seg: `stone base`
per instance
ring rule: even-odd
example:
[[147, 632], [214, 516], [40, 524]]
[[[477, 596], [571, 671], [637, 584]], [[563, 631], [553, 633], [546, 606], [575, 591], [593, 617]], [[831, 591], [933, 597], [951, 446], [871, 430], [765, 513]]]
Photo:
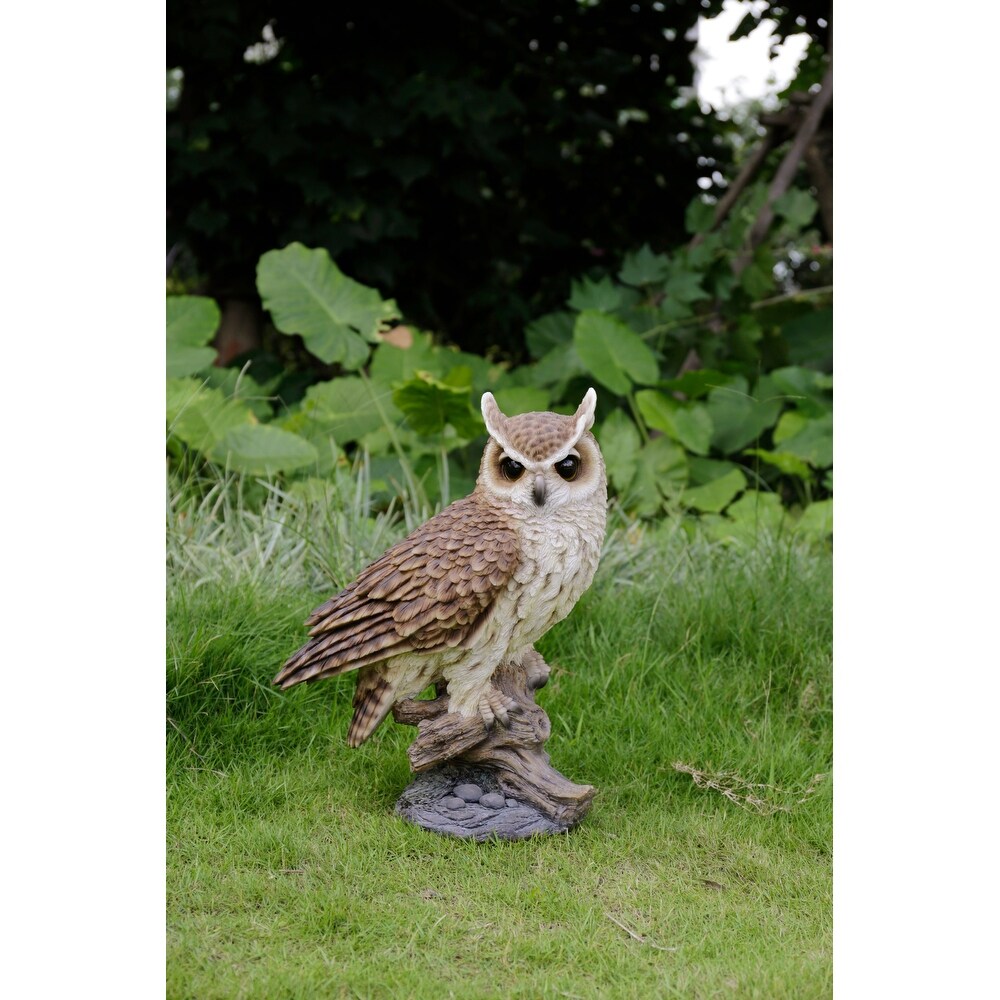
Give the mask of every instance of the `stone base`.
[[492, 838], [519, 840], [541, 835], [564, 833], [574, 824], [561, 824], [553, 821], [529, 803], [506, 796], [497, 778], [489, 769], [456, 761], [419, 773], [398, 799], [395, 808], [396, 813], [416, 825], [438, 834], [482, 841]]
[[507, 701], [506, 718], [487, 726], [480, 713], [469, 716], [451, 712], [448, 694], [438, 686], [434, 700], [403, 700], [392, 706], [395, 721], [417, 727], [418, 735], [407, 751], [412, 770], [417, 776], [396, 803], [396, 812], [422, 828], [446, 835], [483, 840], [490, 838], [523, 839], [540, 834], [563, 833], [578, 823], [588, 811], [596, 790], [592, 786], [575, 784], [553, 768], [543, 745], [552, 731], [547, 715], [535, 701], [535, 693], [548, 679], [549, 667], [535, 649], [522, 654], [518, 663], [500, 663], [490, 680], [495, 694]]

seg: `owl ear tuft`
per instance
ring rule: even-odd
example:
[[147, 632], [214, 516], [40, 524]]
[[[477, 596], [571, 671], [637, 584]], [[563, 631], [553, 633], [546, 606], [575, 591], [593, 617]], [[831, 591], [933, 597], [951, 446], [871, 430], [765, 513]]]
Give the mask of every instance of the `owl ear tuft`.
[[502, 442], [505, 436], [503, 432], [507, 419], [500, 409], [492, 393], [486, 391], [481, 398], [481, 409], [484, 421], [489, 435], [497, 441]]
[[591, 386], [588, 390], [574, 415], [575, 425], [575, 435], [577, 439], [593, 426], [596, 403], [596, 391]]

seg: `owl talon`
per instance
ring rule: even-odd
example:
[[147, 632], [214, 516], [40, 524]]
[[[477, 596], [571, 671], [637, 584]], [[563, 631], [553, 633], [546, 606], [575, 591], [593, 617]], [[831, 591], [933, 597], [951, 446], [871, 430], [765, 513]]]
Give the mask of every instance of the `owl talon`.
[[491, 729], [495, 721], [499, 721], [501, 725], [507, 726], [509, 718], [509, 712], [516, 707], [516, 701], [512, 698], [503, 694], [495, 689], [491, 689], [480, 697], [479, 710], [484, 723], [487, 729]]

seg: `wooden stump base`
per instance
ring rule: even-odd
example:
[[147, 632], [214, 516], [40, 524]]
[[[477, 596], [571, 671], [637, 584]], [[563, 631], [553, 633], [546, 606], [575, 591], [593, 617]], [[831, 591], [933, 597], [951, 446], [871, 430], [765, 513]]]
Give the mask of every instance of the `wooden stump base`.
[[549, 667], [534, 649], [518, 665], [502, 664], [493, 675], [493, 685], [511, 704], [505, 724], [498, 719], [488, 730], [480, 716], [465, 717], [449, 712], [446, 693], [430, 701], [407, 700], [397, 703], [392, 711], [397, 722], [416, 726], [419, 734], [408, 750], [412, 770], [419, 775], [398, 800], [395, 811], [418, 825], [438, 833], [462, 837], [519, 839], [539, 834], [565, 832], [581, 820], [590, 807], [595, 791], [591, 785], [576, 785], [552, 767], [543, 746], [552, 731], [546, 713], [534, 702], [534, 693], [548, 681]]

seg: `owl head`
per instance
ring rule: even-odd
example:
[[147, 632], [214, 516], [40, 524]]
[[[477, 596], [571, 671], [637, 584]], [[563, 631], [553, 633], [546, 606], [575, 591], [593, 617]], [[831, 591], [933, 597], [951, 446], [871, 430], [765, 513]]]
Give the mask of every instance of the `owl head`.
[[568, 416], [547, 412], [531, 412], [510, 417], [502, 413], [493, 395], [487, 391], [482, 398], [482, 413], [490, 438], [482, 459], [477, 487], [496, 499], [539, 513], [586, 501], [606, 492], [606, 479], [603, 459], [595, 437], [589, 432], [595, 420], [596, 391], [590, 387], [575, 414]]

